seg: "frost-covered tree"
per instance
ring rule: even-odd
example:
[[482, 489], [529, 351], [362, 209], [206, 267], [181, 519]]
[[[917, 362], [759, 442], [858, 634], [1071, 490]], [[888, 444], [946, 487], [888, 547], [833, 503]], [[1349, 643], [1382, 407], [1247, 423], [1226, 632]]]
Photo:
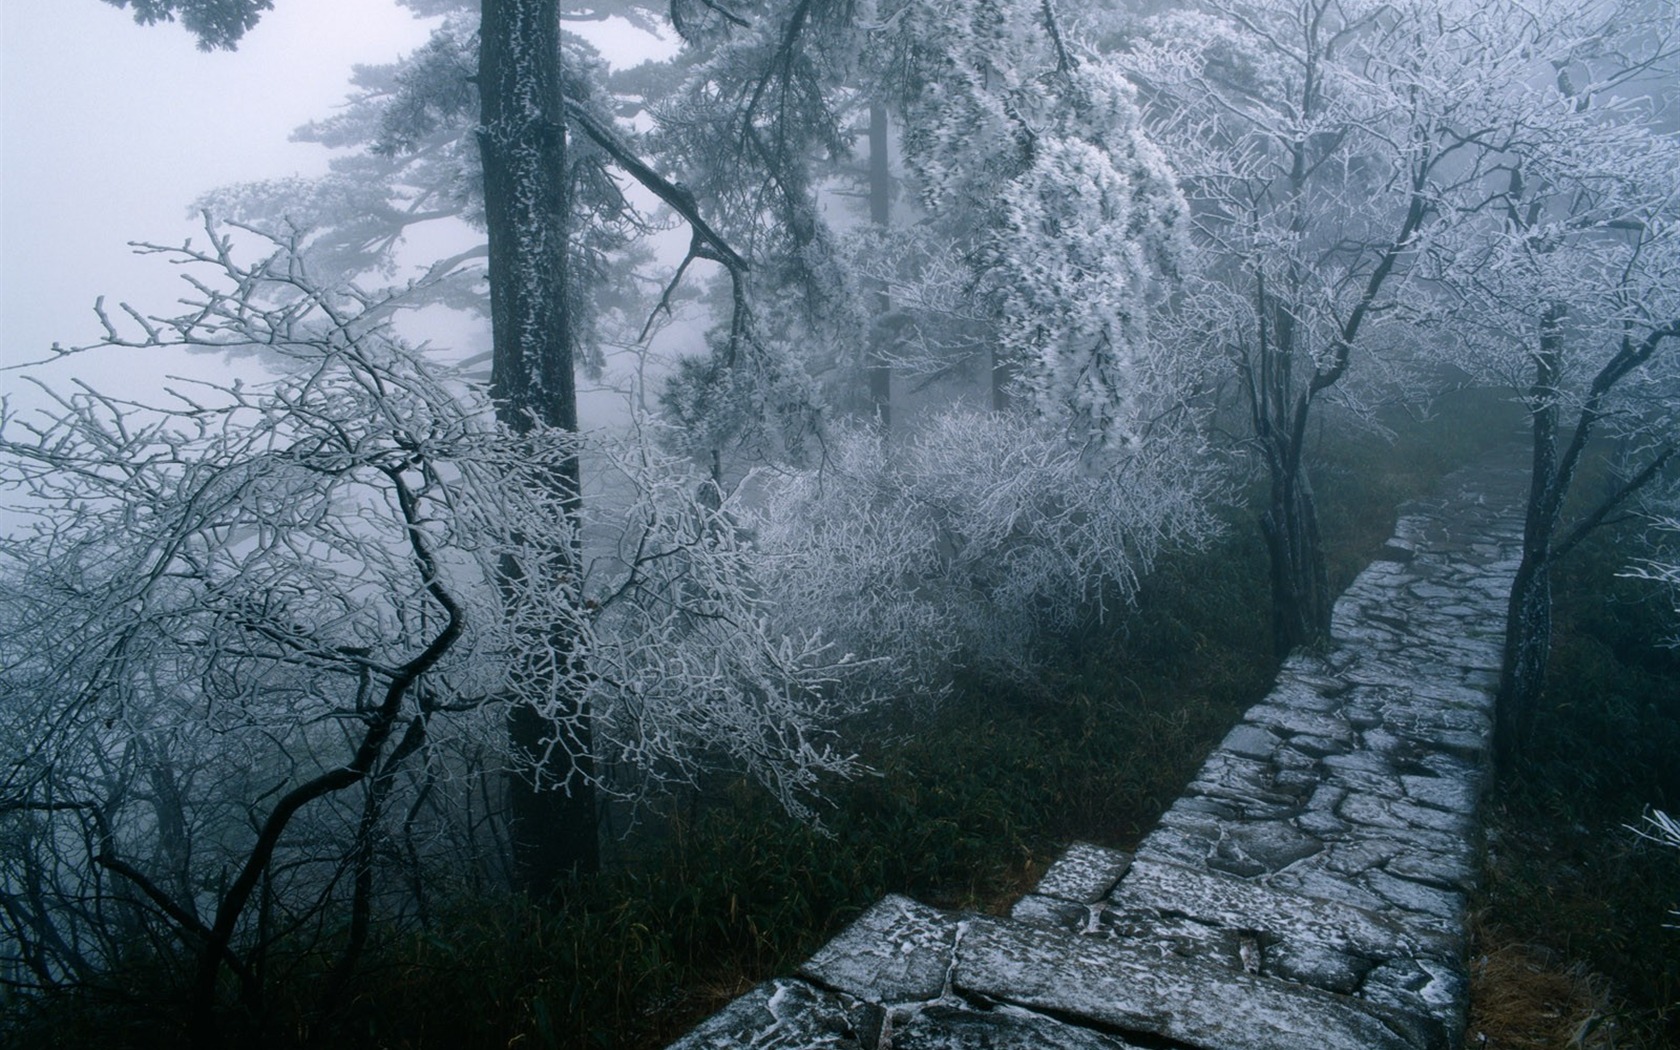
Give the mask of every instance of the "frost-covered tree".
[[[749, 9], [764, 25], [708, 14], [713, 55], [693, 68], [688, 89], [656, 112], [685, 165], [685, 182], [726, 194], [741, 242], [767, 246], [782, 263], [756, 266], [819, 282], [819, 295], [796, 300], [768, 330], [818, 335], [778, 356], [786, 372], [822, 376], [892, 346], [884, 361], [911, 378], [969, 372], [996, 389], [993, 417], [933, 409], [923, 418], [894, 418], [890, 441], [875, 424], [829, 423], [818, 460], [758, 469], [740, 487], [757, 541], [780, 567], [769, 584], [787, 622], [822, 629], [848, 649], [890, 657], [882, 669], [904, 691], [938, 692], [956, 663], [1018, 678], [1029, 677], [1048, 643], [1123, 603], [1163, 546], [1202, 539], [1212, 474], [1186, 424], [1181, 379], [1148, 339], [1148, 318], [1166, 294], [1181, 249], [1186, 210], [1162, 155], [1149, 144], [1125, 78], [1061, 29], [1049, 4], [981, 1], [881, 5], [871, 13], [793, 3]], [[921, 217], [914, 224], [822, 227], [823, 178], [811, 155], [850, 149], [848, 116], [885, 106], [898, 133], [904, 186], [915, 192]], [[680, 371], [665, 404], [701, 452], [728, 446], [767, 395], [714, 358]], [[788, 113], [818, 113], [819, 122], [787, 132], [777, 122]], [[879, 296], [891, 312], [871, 320]]]
[[[166, 959], [186, 959], [196, 1045], [220, 1046], [229, 1026], [261, 1018], [264, 998], [294, 959], [338, 953], [318, 1020], [329, 1033], [375, 919], [423, 913], [434, 876], [495, 880], [518, 828], [491, 795], [507, 774], [539, 784], [547, 769], [588, 770], [591, 788], [628, 796], [717, 767], [749, 774], [800, 814], [822, 776], [853, 766], [827, 744], [827, 725], [855, 663], [813, 637], [769, 628], [755, 555], [692, 469], [672, 461], [592, 449], [620, 477], [621, 502], [589, 526], [562, 484], [589, 438], [537, 419], [513, 434], [486, 401], [389, 335], [386, 300], [313, 284], [292, 244], [245, 265], [226, 234], [211, 227], [209, 245], [164, 253], [189, 269], [198, 295], [180, 316], [109, 318], [100, 352], [262, 351], [289, 366], [274, 383], [181, 386], [151, 405], [81, 386], [42, 418], [0, 418], [0, 482], [18, 525], [0, 544], [0, 809], [0, 964], [8, 980], [44, 987], [90, 979], [148, 939]], [[505, 719], [526, 709], [542, 720], [536, 744], [505, 732]], [[224, 972], [239, 990], [237, 1010], [219, 1009]]]
[[948, 410], [890, 442], [879, 428], [863, 423], [835, 430], [820, 469], [758, 471], [743, 484], [743, 513], [762, 552], [777, 565], [765, 582], [786, 626], [824, 634], [848, 650], [880, 656], [881, 689], [935, 696], [948, 686], [953, 668], [960, 666], [1027, 683], [1034, 682], [1060, 644], [1127, 608], [1139, 581], [1165, 550], [1197, 546], [1216, 531], [1207, 508], [1220, 475], [1209, 460], [1187, 476], [1185, 459], [1171, 442], [1149, 442], [1129, 451], [1122, 462], [1096, 461], [1058, 425], [1019, 408], [997, 412]]
[[[1050, 4], [973, 0], [961, 4], [907, 4], [891, 42], [900, 71], [905, 162], [930, 221], [920, 256], [937, 281], [949, 264], [930, 257], [937, 253], [960, 260], [968, 275], [966, 313], [986, 321], [978, 344], [990, 353], [996, 405], [1011, 377], [1018, 381], [1032, 408], [1067, 421], [1079, 442], [1125, 442], [1136, 436], [1137, 422], [1159, 410], [1146, 393], [1150, 384], [1139, 360], [1149, 352], [1148, 319], [1178, 265], [1185, 222], [1184, 204], [1164, 157], [1145, 136], [1131, 88], [1118, 69], [1062, 30]], [[928, 298], [903, 282], [901, 260], [883, 277], [896, 300], [912, 303]]]
[[[1344, 387], [1359, 350], [1421, 345], [1473, 372], [1521, 382], [1533, 421], [1534, 474], [1524, 558], [1513, 599], [1498, 735], [1508, 757], [1538, 688], [1549, 638], [1548, 564], [1664, 467], [1672, 413], [1639, 386], [1663, 381], [1653, 368], [1674, 336], [1674, 143], [1647, 93], [1662, 85], [1675, 43], [1672, 6], [1590, 0], [1559, 4], [1213, 0], [1150, 20], [1119, 56], [1143, 91], [1153, 131], [1170, 150], [1191, 199], [1200, 263], [1181, 304], [1186, 333], [1216, 340], [1237, 365], [1272, 492], [1262, 522], [1271, 554], [1278, 647], [1323, 637], [1330, 612], [1303, 445], [1315, 404]], [[1649, 454], [1629, 467], [1624, 485], [1569, 532], [1558, 531], [1564, 496], [1595, 430], [1628, 427]], [[1567, 440], [1559, 426], [1564, 412], [1574, 416]]]
[[[1583, 0], [1535, 12], [1515, 4], [1482, 5], [1463, 16], [1468, 28], [1449, 56], [1474, 72], [1479, 91], [1458, 103], [1450, 129], [1469, 153], [1458, 181], [1444, 188], [1440, 208], [1451, 220], [1425, 259], [1428, 278], [1445, 291], [1444, 311], [1468, 368], [1519, 388], [1530, 419], [1532, 462], [1523, 551], [1511, 598], [1495, 731], [1498, 756], [1506, 762], [1522, 747], [1543, 682], [1550, 646], [1551, 566], [1590, 532], [1666, 476], [1675, 453], [1674, 399], [1680, 384], [1680, 200], [1673, 174], [1680, 166], [1680, 139], [1664, 128], [1659, 89], [1670, 91], [1680, 54], [1680, 16], [1672, 6]], [[1599, 437], [1614, 437], [1620, 462], [1608, 461], [1613, 483], [1568, 518], [1564, 508], [1578, 474], [1598, 455]]]
[[1459, 127], [1465, 101], [1484, 92], [1473, 69], [1453, 62], [1477, 31], [1469, 20], [1475, 5], [1348, 0], [1205, 0], [1131, 25], [1115, 56], [1139, 89], [1151, 133], [1169, 154], [1189, 200], [1196, 248], [1170, 331], [1182, 345], [1199, 344], [1232, 362], [1248, 413], [1248, 441], [1265, 467], [1269, 493], [1260, 519], [1271, 563], [1274, 639], [1278, 652], [1327, 637], [1331, 605], [1306, 454], [1310, 422], [1327, 399], [1345, 395], [1358, 350], [1394, 350], [1414, 340], [1409, 328], [1425, 295], [1411, 279], [1416, 259], [1443, 220], [1440, 196], [1487, 147]]
[[[1113, 440], [1131, 426], [1142, 381], [1133, 372], [1150, 302], [1174, 267], [1184, 209], [1163, 158], [1145, 140], [1127, 82], [1060, 27], [1049, 4], [1010, 0], [934, 4], [909, 0], [864, 11], [810, 3], [772, 4], [709, 14], [689, 31], [697, 49], [708, 49], [681, 90], [656, 110], [670, 161], [706, 199], [721, 199], [738, 243], [754, 245], [759, 287], [778, 281], [792, 293], [760, 308], [765, 330], [786, 345], [783, 370], [816, 376], [824, 405], [839, 405], [885, 367], [915, 377], [996, 369], [999, 387], [1018, 377], [1039, 409], [1053, 402], [1082, 416], [1080, 440]], [[881, 221], [880, 187], [872, 185], [873, 226], [838, 221], [815, 157], [848, 156], [867, 113], [873, 164], [885, 155], [883, 116], [890, 114], [904, 164], [903, 186], [913, 190], [927, 220], [893, 227]], [[705, 385], [731, 373], [710, 367], [682, 377], [670, 400], [684, 418], [702, 419], [741, 400]]]
[[[474, 97], [461, 87], [469, 80], [476, 92], [478, 122], [473, 126], [482, 192], [492, 334], [491, 392], [504, 425], [517, 434], [537, 424], [575, 432], [577, 425], [573, 252], [574, 168], [568, 164], [568, 130], [575, 124], [626, 173], [660, 196], [694, 228], [701, 251], [740, 274], [742, 260], [701, 220], [693, 198], [657, 175], [578, 99], [568, 96], [562, 75], [559, 0], [481, 0], [473, 72], [458, 68], [463, 37], [448, 24], [434, 43], [444, 69], [442, 77], [421, 76], [401, 98], [419, 107], [395, 113], [393, 149], [412, 147], [429, 121], [461, 111]], [[538, 893], [550, 892], [572, 873], [595, 870], [598, 854], [588, 700], [574, 694], [567, 716], [557, 719], [515, 706], [508, 729], [518, 748], [562, 763], [510, 784], [515, 849], [524, 885]], [[205, 47], [230, 47], [269, 5], [266, 0], [185, 0], [139, 11], [142, 22], [167, 16], [173, 8], [199, 13], [222, 10], [243, 12], [237, 26], [223, 19], [193, 22]], [[541, 585], [574, 593], [582, 576], [575, 550], [567, 547], [528, 567], [511, 560], [502, 566], [508, 585], [525, 585], [527, 573], [541, 569], [552, 573]], [[581, 504], [576, 458], [548, 475], [566, 514], [575, 519]], [[561, 651], [568, 643], [557, 627], [548, 641]], [[425, 3], [424, 11], [453, 5]]]

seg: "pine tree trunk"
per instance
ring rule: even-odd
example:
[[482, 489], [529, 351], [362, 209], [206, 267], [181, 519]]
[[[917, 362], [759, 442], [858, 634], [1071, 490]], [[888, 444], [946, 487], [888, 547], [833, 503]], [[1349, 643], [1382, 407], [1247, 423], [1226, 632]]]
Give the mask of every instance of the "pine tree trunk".
[[[881, 227], [889, 226], [891, 216], [888, 115], [884, 105], [877, 103], [870, 105], [868, 134], [869, 150], [869, 191], [872, 223]], [[885, 337], [879, 330], [876, 345], [871, 346], [866, 368], [871, 411], [878, 425], [885, 431], [891, 428], [891, 366], [879, 341]], [[875, 306], [878, 319], [885, 316], [891, 309], [891, 301], [884, 285], [877, 289]]]
[[[517, 433], [529, 430], [534, 420], [569, 431], [578, 429], [567, 291], [567, 230], [566, 136], [561, 82], [558, 0], [483, 0], [478, 84], [481, 98], [480, 147], [483, 171], [493, 335], [491, 389], [500, 419]], [[552, 717], [525, 704], [512, 707], [506, 724], [514, 756], [527, 770], [509, 777], [509, 810], [515, 874], [521, 888], [539, 897], [553, 892], [575, 875], [593, 873], [599, 865], [590, 714], [581, 696], [559, 696]], [[577, 587], [579, 554], [575, 546], [544, 562], [554, 578], [541, 586]], [[567, 513], [575, 522], [579, 509], [578, 463], [573, 457], [552, 481], [567, 493]], [[555, 637], [537, 642], [561, 662], [571, 658], [571, 638]], [[505, 565], [510, 580], [519, 580], [535, 566]]]

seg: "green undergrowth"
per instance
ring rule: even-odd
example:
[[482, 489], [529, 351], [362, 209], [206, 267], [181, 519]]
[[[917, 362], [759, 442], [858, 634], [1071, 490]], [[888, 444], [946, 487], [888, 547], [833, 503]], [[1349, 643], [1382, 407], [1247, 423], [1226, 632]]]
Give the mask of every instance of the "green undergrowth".
[[[1531, 972], [1566, 971], [1578, 976], [1567, 1028], [1592, 1036], [1579, 1045], [1648, 1048], [1680, 1046], [1680, 930], [1667, 925], [1680, 922], [1680, 852], [1640, 840], [1627, 826], [1639, 824], [1646, 806], [1680, 814], [1680, 652], [1665, 645], [1677, 628], [1672, 612], [1647, 583], [1621, 578], [1631, 537], [1606, 531], [1577, 550], [1557, 571], [1554, 651], [1534, 733], [1516, 769], [1500, 782], [1491, 816], [1490, 852], [1478, 931], [1483, 954], [1518, 943], [1542, 960]], [[1511, 1045], [1565, 1045], [1514, 1040]]]
[[[364, 964], [353, 1003], [330, 1031], [303, 1025], [317, 991], [305, 975], [274, 1000], [248, 1046], [519, 1047], [659, 1047], [759, 980], [789, 971], [862, 909], [891, 891], [941, 906], [999, 913], [1025, 891], [1070, 840], [1130, 847], [1147, 831], [1242, 711], [1265, 694], [1273, 677], [1264, 555], [1250, 507], [1230, 510], [1228, 531], [1210, 549], [1170, 556], [1145, 580], [1134, 610], [1085, 638], [1067, 639], [1046, 679], [1025, 689], [982, 680], [965, 680], [943, 707], [862, 728], [854, 744], [877, 774], [834, 787], [820, 831], [791, 820], [749, 784], [711, 782], [613, 847], [613, 869], [544, 907], [515, 898], [460, 898], [435, 911], [425, 932], [385, 930]], [[1486, 449], [1498, 427], [1480, 423], [1475, 430], [1400, 421], [1393, 445], [1364, 434], [1327, 430], [1315, 450], [1315, 480], [1334, 580], [1343, 586], [1388, 538], [1399, 503], [1425, 494], [1438, 476]], [[86, 992], [46, 1002], [12, 1046], [176, 1045], [167, 993], [103, 996]], [[136, 1028], [136, 1010], [152, 1019]]]

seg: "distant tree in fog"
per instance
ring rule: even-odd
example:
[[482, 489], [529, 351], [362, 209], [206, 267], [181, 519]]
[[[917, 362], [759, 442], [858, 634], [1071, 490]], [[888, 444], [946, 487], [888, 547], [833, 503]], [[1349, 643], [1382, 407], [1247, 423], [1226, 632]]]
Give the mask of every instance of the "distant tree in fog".
[[[332, 116], [303, 125], [292, 137], [333, 150], [326, 175], [253, 181], [218, 188], [199, 198], [198, 206], [226, 219], [274, 229], [288, 224], [306, 233], [303, 243], [312, 269], [324, 279], [357, 280], [366, 287], [424, 278], [397, 301], [408, 310], [436, 304], [488, 318], [483, 170], [476, 130], [480, 119], [477, 82], [479, 7], [477, 0], [407, 0], [416, 13], [444, 16], [424, 46], [393, 63], [355, 67], [348, 99]], [[641, 324], [645, 310], [633, 272], [642, 259], [634, 246], [643, 226], [613, 176], [613, 160], [597, 143], [573, 127], [567, 153], [571, 281], [567, 289], [574, 357], [581, 372], [595, 377], [603, 365], [601, 343]], [[560, 72], [568, 110], [589, 116], [597, 127], [617, 129], [613, 113], [627, 101], [609, 90], [605, 65], [587, 41], [563, 32]], [[406, 240], [437, 239], [458, 249], [435, 260], [404, 251]], [[563, 18], [604, 17], [604, 12], [567, 5]], [[612, 12], [644, 24], [649, 15], [632, 5]]]

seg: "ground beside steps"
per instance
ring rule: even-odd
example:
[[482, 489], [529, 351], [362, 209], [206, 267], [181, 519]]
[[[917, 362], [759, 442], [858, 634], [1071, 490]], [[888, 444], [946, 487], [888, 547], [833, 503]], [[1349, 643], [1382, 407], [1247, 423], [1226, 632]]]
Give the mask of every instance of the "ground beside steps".
[[1446, 478], [1438, 498], [1405, 507], [1390, 545], [1337, 602], [1330, 650], [1290, 657], [1267, 699], [1249, 710], [1134, 854], [1074, 844], [1006, 918], [944, 912], [895, 895], [879, 901], [789, 978], [772, 980], [743, 996], [673, 1045], [671, 1050], [840, 1048], [844, 1050], [1121, 1050], [1128, 1047], [1234, 1050], [1454, 1050], [1462, 1045], [1467, 997], [1465, 902], [1478, 877], [1481, 845], [1476, 811], [1484, 784], [1506, 600], [1520, 549], [1522, 473], [1484, 464]]

